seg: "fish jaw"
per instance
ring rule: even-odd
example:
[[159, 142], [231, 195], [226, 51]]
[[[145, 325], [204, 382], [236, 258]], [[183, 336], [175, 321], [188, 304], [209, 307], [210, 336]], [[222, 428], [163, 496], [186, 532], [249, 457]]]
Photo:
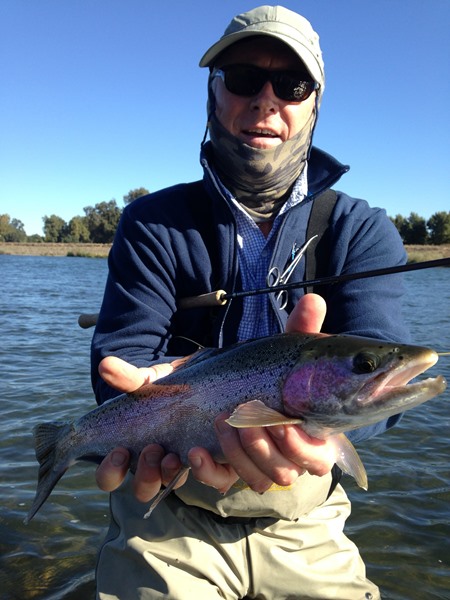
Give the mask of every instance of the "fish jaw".
[[418, 348], [414, 355], [404, 361], [401, 356], [396, 365], [391, 363], [379, 373], [374, 373], [374, 377], [368, 380], [361, 389], [356, 400], [360, 405], [366, 403], [371, 404], [376, 402], [377, 398], [384, 397], [390, 390], [394, 389], [401, 390], [413, 379], [435, 365], [438, 360], [438, 355], [435, 351], [428, 348]]
[[438, 356], [434, 350], [423, 347], [388, 343], [352, 336], [329, 336], [328, 340], [316, 340], [311, 352], [306, 348], [300, 360], [285, 380], [283, 387], [283, 401], [286, 413], [292, 416], [301, 416], [304, 420], [303, 429], [310, 435], [323, 438], [333, 434], [373, 424], [417, 406], [443, 392], [446, 388], [446, 382], [442, 375], [413, 383], [409, 383], [413, 378], [427, 370], [437, 362]]

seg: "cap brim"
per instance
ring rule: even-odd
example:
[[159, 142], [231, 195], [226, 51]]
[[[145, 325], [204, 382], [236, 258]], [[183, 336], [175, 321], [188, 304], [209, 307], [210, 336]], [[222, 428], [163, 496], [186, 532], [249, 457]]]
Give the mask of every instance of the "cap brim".
[[293, 51], [305, 65], [313, 79], [323, 86], [324, 80], [324, 75], [317, 61], [308, 48], [290, 37], [277, 32], [276, 34], [262, 31], [240, 31], [225, 36], [208, 49], [199, 62], [199, 67], [205, 67], [212, 66], [219, 54], [232, 45], [245, 38], [260, 36], [268, 36], [280, 40], [293, 50]]

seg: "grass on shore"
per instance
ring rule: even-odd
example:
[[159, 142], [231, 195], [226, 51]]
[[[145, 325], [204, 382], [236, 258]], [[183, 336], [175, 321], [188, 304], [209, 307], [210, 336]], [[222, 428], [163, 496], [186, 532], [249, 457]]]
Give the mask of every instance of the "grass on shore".
[[108, 256], [111, 244], [102, 244], [78, 243], [32, 243], [0, 242], [0, 254], [15, 255], [40, 256], [86, 257], [91, 258], [104, 258]]
[[[110, 244], [76, 244], [54, 243], [30, 243], [0, 242], [0, 254], [13, 255], [44, 256], [88, 257], [91, 258], [103, 258], [107, 257], [111, 246]], [[450, 243], [437, 246], [425, 245], [405, 245], [408, 256], [408, 262], [412, 263], [445, 258], [450, 258]]]
[[408, 262], [413, 263], [432, 260], [436, 260], [444, 258], [450, 258], [450, 244], [443, 244], [438, 246], [416, 245], [407, 245], [405, 246], [408, 256]]

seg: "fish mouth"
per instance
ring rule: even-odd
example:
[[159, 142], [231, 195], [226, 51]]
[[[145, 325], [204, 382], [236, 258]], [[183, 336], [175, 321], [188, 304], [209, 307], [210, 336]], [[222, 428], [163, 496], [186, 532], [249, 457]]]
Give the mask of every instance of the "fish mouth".
[[445, 378], [441, 375], [411, 383], [413, 379], [435, 365], [439, 358], [437, 353], [432, 350], [428, 351], [420, 356], [410, 360], [407, 364], [401, 365], [394, 369], [390, 369], [378, 375], [361, 388], [356, 398], [358, 409], [381, 407], [390, 403], [393, 415], [400, 410], [405, 410], [420, 404], [444, 391], [447, 385]]

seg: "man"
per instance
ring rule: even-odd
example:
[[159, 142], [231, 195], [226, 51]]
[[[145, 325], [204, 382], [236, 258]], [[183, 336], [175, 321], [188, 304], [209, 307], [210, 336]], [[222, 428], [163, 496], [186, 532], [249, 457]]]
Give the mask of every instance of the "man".
[[[210, 69], [208, 84], [208, 128], [210, 140], [202, 145], [203, 181], [171, 187], [136, 201], [125, 209], [110, 256], [108, 281], [92, 347], [93, 384], [99, 403], [121, 391], [131, 391], [172, 371], [172, 362], [196, 348], [186, 345], [186, 338], [207, 346], [225, 346], [237, 340], [274, 334], [283, 330], [318, 331], [324, 318], [323, 299], [296, 288], [281, 305], [275, 294], [251, 297], [216, 308], [176, 309], [180, 299], [218, 289], [230, 291], [265, 287], [272, 266], [283, 272], [305, 244], [312, 205], [325, 201], [323, 193], [348, 169], [310, 144], [326, 82], [318, 37], [304, 18], [282, 7], [262, 6], [234, 18], [222, 37], [206, 53], [199, 64]], [[213, 598], [379, 598], [378, 588], [365, 578], [365, 569], [356, 547], [342, 533], [350, 509], [349, 500], [331, 472], [335, 457], [329, 443], [307, 437], [297, 426], [236, 430], [228, 426], [220, 415], [215, 428], [227, 463], [217, 465], [203, 448], [193, 448], [189, 454], [191, 474], [144, 522], [144, 505], [180, 468], [179, 458], [152, 444], [143, 450], [135, 476], [127, 476], [129, 453], [118, 447], [103, 462], [96, 475], [101, 488], [111, 493], [112, 520], [108, 538], [100, 553], [97, 577], [99, 598], [167, 598], [187, 600]], [[325, 276], [403, 263], [406, 257], [399, 236], [384, 212], [338, 192], [327, 230], [329, 245]], [[323, 331], [404, 340], [408, 335], [400, 321], [401, 285], [397, 277], [355, 280], [323, 291], [328, 308]], [[395, 425], [396, 417], [348, 435], [356, 443]], [[293, 269], [291, 281], [306, 279], [303, 259]]]

